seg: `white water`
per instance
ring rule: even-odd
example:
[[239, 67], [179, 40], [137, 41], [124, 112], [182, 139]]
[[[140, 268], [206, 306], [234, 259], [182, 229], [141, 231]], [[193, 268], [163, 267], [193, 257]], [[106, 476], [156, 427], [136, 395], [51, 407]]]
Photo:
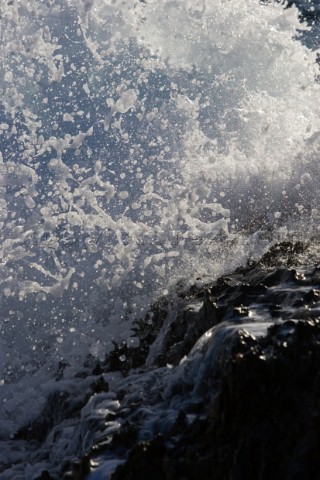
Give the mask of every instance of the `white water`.
[[296, 9], [274, 4], [261, 5], [257, 0], [189, 0], [137, 1], [85, 0], [22, 0], [1, 3], [0, 84], [0, 237], [1, 341], [0, 356], [0, 428], [4, 439], [38, 413], [52, 384], [60, 360], [66, 361], [65, 377], [71, 376], [89, 354], [102, 359], [114, 340], [138, 345], [131, 331], [131, 319], [142, 314], [153, 299], [171, 289], [180, 278], [190, 283], [199, 278], [205, 281], [231, 269], [263, 251], [269, 241], [261, 241], [261, 231], [275, 226], [278, 236], [305, 235], [307, 214], [309, 231], [317, 229], [320, 205], [318, 163], [320, 140], [316, 52], [304, 46], [296, 37], [302, 28]]

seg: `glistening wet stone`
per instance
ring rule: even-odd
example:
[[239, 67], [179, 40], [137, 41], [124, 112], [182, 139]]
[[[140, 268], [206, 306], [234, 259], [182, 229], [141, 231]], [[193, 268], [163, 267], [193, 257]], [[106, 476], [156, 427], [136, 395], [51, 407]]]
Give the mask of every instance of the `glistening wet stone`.
[[[136, 321], [136, 332], [141, 340], [139, 348], [120, 346], [102, 361], [94, 364], [88, 359], [81, 376], [77, 376], [78, 390], [70, 391], [60, 379], [60, 393], [50, 398], [40, 418], [20, 431], [16, 438], [37, 445], [36, 453], [30, 453], [30, 460], [45, 463], [39, 478], [84, 480], [101, 466], [108, 465], [111, 480], [133, 480], [152, 477], [161, 480], [218, 478], [243, 479], [318, 479], [320, 474], [320, 462], [318, 458], [320, 431], [319, 397], [320, 393], [320, 327], [319, 268], [309, 262], [310, 250], [300, 246], [296, 265], [285, 266], [279, 252], [296, 251], [295, 246], [277, 245], [260, 260], [206, 285], [182, 291], [177, 287], [176, 293], [161, 299], [153, 306], [145, 319]], [[62, 464], [52, 461], [62, 449], [70, 454]], [[51, 458], [50, 466], [45, 462], [48, 454]], [[279, 264], [275, 265], [274, 254]]]

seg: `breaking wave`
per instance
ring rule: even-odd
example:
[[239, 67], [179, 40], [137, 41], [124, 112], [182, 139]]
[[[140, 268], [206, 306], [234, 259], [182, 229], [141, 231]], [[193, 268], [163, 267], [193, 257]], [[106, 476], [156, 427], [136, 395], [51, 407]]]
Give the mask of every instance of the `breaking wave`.
[[12, 433], [42, 406], [58, 363], [65, 361], [65, 374], [71, 376], [88, 354], [100, 359], [113, 348], [113, 342], [139, 343], [132, 330], [132, 319], [142, 316], [152, 301], [173, 289], [177, 282], [185, 285], [212, 278], [262, 254], [274, 238], [307, 237], [316, 234], [320, 210], [318, 160], [320, 148], [317, 51], [304, 45], [300, 37], [308, 38], [310, 28], [299, 21], [297, 8], [253, 0], [224, 1], [192, 0], [135, 1], [99, 0], [18, 0], [1, 4], [0, 85], [0, 224], [1, 346], [0, 350], [1, 428], [3, 437]]

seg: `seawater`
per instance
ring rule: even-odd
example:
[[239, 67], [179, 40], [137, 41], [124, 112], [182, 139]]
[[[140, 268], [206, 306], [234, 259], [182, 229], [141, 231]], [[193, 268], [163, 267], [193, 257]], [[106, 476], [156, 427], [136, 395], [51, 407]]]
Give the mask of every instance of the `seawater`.
[[[119, 341], [135, 347], [139, 342], [132, 332], [132, 319], [142, 317], [153, 300], [171, 292], [176, 284], [204, 282], [245, 263], [250, 258], [258, 258], [275, 239], [309, 238], [319, 232], [319, 157], [320, 149], [317, 41], [310, 26], [300, 22], [297, 7], [252, 0], [162, 0], [131, 1], [105, 0], [17, 0], [0, 5], [0, 240], [0, 428], [1, 439], [6, 439], [38, 414], [56, 384], [53, 378], [62, 361], [65, 378], [71, 378], [89, 355], [100, 360]], [[303, 2], [306, 10], [319, 7], [315, 2]]]

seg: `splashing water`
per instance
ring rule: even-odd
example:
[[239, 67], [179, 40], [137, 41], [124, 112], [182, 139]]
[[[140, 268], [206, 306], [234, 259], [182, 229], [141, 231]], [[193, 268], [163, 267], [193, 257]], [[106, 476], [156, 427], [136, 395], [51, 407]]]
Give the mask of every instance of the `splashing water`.
[[215, 276], [245, 262], [249, 255], [259, 255], [265, 246], [259, 233], [272, 228], [282, 235], [305, 233], [306, 222], [315, 229], [320, 210], [318, 164], [320, 141], [316, 52], [306, 48], [297, 37], [307, 27], [299, 24], [297, 10], [270, 3], [263, 5], [255, 0], [226, 1], [190, 0], [177, 1], [59, 0], [20, 0], [1, 4], [0, 103], [0, 274], [1, 296], [0, 403], [2, 436], [9, 435], [40, 408], [58, 362], [67, 361], [70, 376], [88, 354], [101, 359], [116, 341], [136, 345], [129, 320], [141, 316], [150, 303], [182, 279], [190, 282]]

